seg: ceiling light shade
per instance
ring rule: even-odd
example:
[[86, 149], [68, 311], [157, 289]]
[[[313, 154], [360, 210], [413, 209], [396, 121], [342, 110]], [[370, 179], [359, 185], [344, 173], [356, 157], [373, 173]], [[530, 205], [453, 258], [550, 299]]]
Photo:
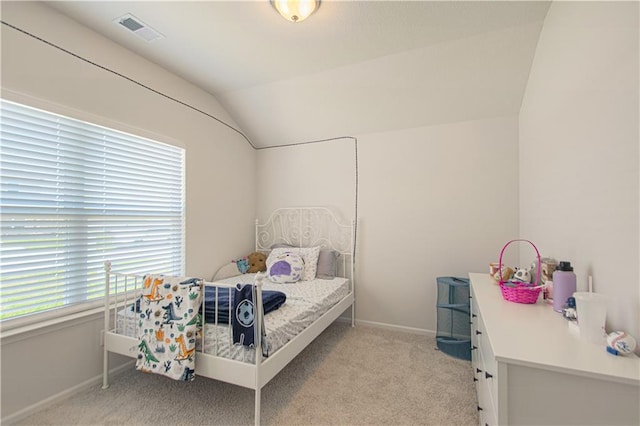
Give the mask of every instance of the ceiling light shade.
[[302, 21], [312, 14], [319, 6], [321, 0], [270, 0], [273, 7], [288, 21], [296, 23]]

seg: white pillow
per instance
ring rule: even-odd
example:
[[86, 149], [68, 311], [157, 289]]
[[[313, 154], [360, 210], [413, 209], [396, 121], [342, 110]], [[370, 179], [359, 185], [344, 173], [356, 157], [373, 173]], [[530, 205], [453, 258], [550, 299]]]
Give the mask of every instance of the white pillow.
[[315, 247], [288, 247], [274, 248], [268, 257], [277, 256], [285, 252], [295, 253], [300, 255], [304, 262], [304, 271], [301, 280], [306, 281], [314, 280], [316, 278], [317, 270], [317, 266], [320, 249], [320, 245]]
[[269, 256], [266, 262], [267, 270], [267, 275], [270, 281], [277, 283], [294, 283], [300, 280], [304, 269], [304, 263], [302, 257], [296, 253], [288, 252], [284, 252], [274, 256]]

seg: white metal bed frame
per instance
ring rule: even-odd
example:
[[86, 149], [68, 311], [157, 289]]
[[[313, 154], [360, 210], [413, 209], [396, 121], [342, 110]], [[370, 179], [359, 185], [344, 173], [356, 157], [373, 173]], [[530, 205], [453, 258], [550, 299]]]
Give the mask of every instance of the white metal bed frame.
[[[355, 219], [349, 224], [344, 224], [332, 209], [325, 207], [303, 207], [299, 208], [283, 208], [275, 210], [264, 224], [255, 223], [256, 251], [266, 252], [275, 244], [287, 244], [298, 247], [318, 247], [340, 251], [338, 276], [350, 278], [350, 292], [313, 323], [267, 358], [262, 357], [262, 337], [261, 327], [263, 315], [262, 308], [262, 275], [257, 275], [255, 289], [256, 326], [255, 331], [255, 363], [248, 363], [197, 351], [195, 359], [196, 375], [215, 379], [255, 390], [255, 407], [254, 420], [256, 425], [260, 424], [261, 389], [347, 309], [351, 307], [351, 324], [355, 326]], [[138, 342], [136, 338], [118, 334], [115, 325], [117, 312], [134, 304], [142, 283], [141, 276], [112, 273], [110, 262], [105, 262], [105, 319], [103, 377], [103, 389], [109, 388], [108, 367], [108, 353], [112, 352], [131, 357], [137, 356], [137, 351], [132, 351]], [[221, 288], [234, 288], [231, 284], [204, 282], [205, 286]], [[119, 291], [118, 285], [124, 285], [124, 291]], [[202, 348], [204, 348], [204, 333], [202, 333]]]

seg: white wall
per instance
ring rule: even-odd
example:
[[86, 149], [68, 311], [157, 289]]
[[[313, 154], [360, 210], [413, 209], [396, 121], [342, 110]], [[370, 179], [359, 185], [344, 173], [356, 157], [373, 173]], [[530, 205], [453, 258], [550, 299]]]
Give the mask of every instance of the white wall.
[[[239, 134], [202, 114], [14, 29], [2, 24], [2, 97], [186, 148], [186, 274], [210, 278], [221, 264], [246, 253], [253, 246], [253, 223], [255, 212], [255, 152]], [[19, 335], [2, 338], [2, 412], [3, 420], [34, 404], [95, 378], [101, 371], [102, 349], [98, 340], [103, 318], [99, 315]], [[215, 116], [233, 125], [232, 121], [214, 98], [192, 85], [110, 42], [88, 29], [60, 15], [41, 3], [29, 2], [2, 2], [2, 20], [78, 55]]]
[[[358, 226], [356, 310], [357, 320], [423, 331], [436, 331], [436, 276], [452, 275], [466, 277], [469, 271], [487, 271], [489, 262], [496, 260], [501, 247], [507, 239], [516, 237], [518, 230], [518, 177], [517, 118], [505, 117], [358, 136]], [[338, 205], [348, 219], [353, 215], [355, 161], [352, 141], [346, 138], [330, 142], [259, 151], [259, 176], [260, 187], [258, 210], [265, 213], [274, 207], [285, 205], [323, 204]]]
[[356, 143], [354, 139], [346, 137], [329, 141], [284, 147], [262, 149], [258, 151], [257, 204], [258, 217], [264, 221], [274, 209], [282, 207], [317, 206], [330, 206], [338, 210], [347, 221], [353, 218], [355, 207], [356, 167]]
[[638, 2], [554, 2], [549, 11], [540, 37], [520, 115], [520, 233], [537, 243], [543, 254], [561, 260], [570, 260], [575, 266], [579, 290], [586, 290], [588, 275], [592, 273], [595, 291], [611, 297], [607, 319], [608, 330], [625, 330], [640, 338], [639, 311], [639, 214], [638, 51]]

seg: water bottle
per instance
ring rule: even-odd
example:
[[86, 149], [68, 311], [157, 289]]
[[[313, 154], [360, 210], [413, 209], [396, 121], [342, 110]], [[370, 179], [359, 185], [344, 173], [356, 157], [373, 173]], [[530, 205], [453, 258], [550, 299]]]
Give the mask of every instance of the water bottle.
[[576, 276], [569, 261], [560, 261], [553, 274], [553, 309], [557, 312], [562, 312], [564, 306], [567, 302], [568, 298], [573, 296], [577, 288], [577, 283]]

